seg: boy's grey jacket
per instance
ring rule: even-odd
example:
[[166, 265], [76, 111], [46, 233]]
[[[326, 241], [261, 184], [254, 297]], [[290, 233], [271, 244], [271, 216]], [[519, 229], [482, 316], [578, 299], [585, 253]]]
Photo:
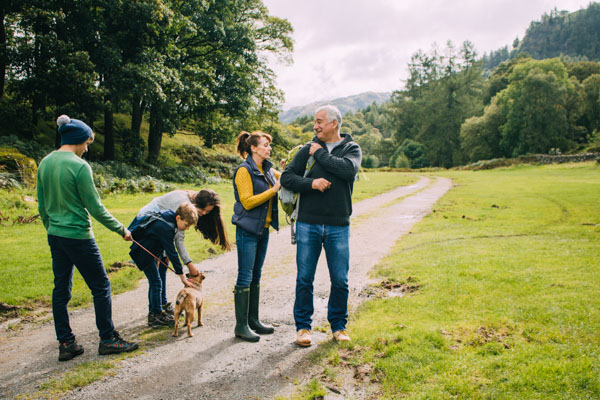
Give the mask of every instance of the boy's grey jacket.
[[[292, 161], [286, 168], [281, 177], [281, 185], [294, 192], [302, 193], [299, 205], [298, 221], [308, 223], [341, 226], [349, 225], [352, 212], [352, 198], [353, 185], [361, 164], [362, 154], [360, 147], [349, 134], [341, 134], [343, 140], [329, 152], [325, 143], [314, 137], [312, 141], [318, 143], [323, 147], [314, 153], [315, 162], [305, 178], [303, 177], [309, 155], [310, 143], [301, 148]], [[312, 181], [318, 178], [324, 178], [331, 182], [331, 188], [321, 192], [312, 188]]]

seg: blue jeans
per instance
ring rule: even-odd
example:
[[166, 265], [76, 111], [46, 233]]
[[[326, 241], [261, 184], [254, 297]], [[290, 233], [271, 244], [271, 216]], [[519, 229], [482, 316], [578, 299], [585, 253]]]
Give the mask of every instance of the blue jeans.
[[67, 306], [71, 298], [72, 280], [75, 265], [92, 293], [95, 313], [96, 324], [101, 340], [110, 339], [114, 334], [114, 326], [112, 320], [111, 291], [111, 285], [104, 267], [100, 252], [94, 239], [74, 239], [48, 235], [48, 242], [50, 247], [52, 259], [52, 267], [54, 275], [54, 288], [52, 294], [52, 308], [56, 334], [59, 342], [65, 342], [75, 338], [70, 326], [69, 317]]
[[259, 284], [261, 276], [262, 269], [266, 255], [269, 238], [269, 233], [268, 228], [264, 228], [265, 230], [262, 236], [255, 235], [236, 226], [236, 243], [238, 259], [238, 274], [236, 286], [245, 287], [252, 285]]
[[298, 222], [296, 226], [297, 244], [297, 265], [296, 296], [294, 307], [294, 317], [297, 330], [304, 329], [310, 330], [314, 311], [313, 298], [313, 285], [317, 264], [322, 248], [324, 248], [331, 282], [330, 294], [328, 304], [328, 320], [331, 326], [332, 332], [346, 329], [348, 314], [347, 308], [349, 291], [348, 284], [349, 260], [349, 241], [350, 231], [349, 226], [339, 226], [312, 224]]
[[[159, 274], [161, 281], [161, 305], [163, 305], [167, 303], [166, 285], [167, 267], [165, 266], [161, 263], [158, 267]], [[158, 264], [157, 260], [154, 264]]]
[[155, 262], [143, 268], [143, 271], [146, 276], [148, 280], [149, 285], [148, 289], [149, 311], [150, 313], [157, 314], [161, 312], [162, 308], [162, 301], [163, 281], [159, 269], [156, 265], [156, 262]]

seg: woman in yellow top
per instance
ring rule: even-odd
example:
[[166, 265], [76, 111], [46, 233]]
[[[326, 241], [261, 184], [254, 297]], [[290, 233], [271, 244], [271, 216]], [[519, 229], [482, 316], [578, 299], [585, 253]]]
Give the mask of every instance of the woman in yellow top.
[[235, 336], [247, 341], [256, 342], [261, 338], [253, 332], [264, 334], [273, 333], [274, 328], [261, 323], [258, 316], [259, 302], [259, 286], [262, 268], [265, 258], [269, 237], [269, 225], [278, 231], [278, 210], [277, 193], [281, 186], [279, 181], [280, 173], [272, 168], [270, 160], [272, 135], [259, 131], [250, 133], [241, 131], [236, 143], [238, 153], [245, 159], [234, 172], [233, 181], [235, 200], [232, 222], [236, 227], [236, 243], [238, 258], [238, 275], [234, 293], [236, 319]]

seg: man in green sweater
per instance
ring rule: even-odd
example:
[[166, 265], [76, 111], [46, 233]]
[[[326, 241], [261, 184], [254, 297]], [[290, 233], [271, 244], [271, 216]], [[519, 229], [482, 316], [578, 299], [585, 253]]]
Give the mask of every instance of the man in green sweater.
[[107, 211], [101, 202], [93, 181], [92, 171], [88, 163], [81, 158], [95, 138], [90, 127], [83, 122], [61, 114], [57, 121], [58, 131], [61, 135], [61, 147], [44, 158], [39, 165], [37, 180], [38, 207], [41, 218], [48, 235], [48, 242], [51, 250], [54, 279], [54, 288], [52, 294], [52, 307], [56, 333], [59, 344], [59, 361], [65, 361], [84, 353], [83, 347], [77, 343], [70, 326], [67, 306], [71, 296], [73, 266], [77, 267], [93, 295], [96, 323], [100, 335], [99, 354], [104, 355], [132, 351], [138, 348], [138, 344], [123, 340], [115, 330], [112, 320], [111, 297], [111, 286], [98, 248], [93, 235], [90, 215], [106, 227], [122, 236], [124, 240], [131, 241], [131, 233]]

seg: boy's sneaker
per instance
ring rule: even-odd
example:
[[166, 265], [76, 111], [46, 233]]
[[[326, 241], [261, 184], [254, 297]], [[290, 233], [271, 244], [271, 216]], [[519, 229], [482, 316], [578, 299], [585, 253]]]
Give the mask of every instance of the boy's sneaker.
[[168, 315], [164, 310], [159, 313], [150, 313], [148, 316], [148, 325], [154, 328], [162, 327], [165, 326], [170, 327], [174, 327], [174, 321], [173, 317]]
[[125, 352], [130, 352], [138, 349], [138, 344], [135, 342], [128, 342], [121, 338], [118, 332], [114, 330], [113, 338], [105, 340], [101, 340], [99, 347], [98, 352], [101, 355], [115, 354]]
[[72, 339], [66, 342], [61, 342], [59, 345], [59, 361], [66, 361], [70, 360], [75, 357], [84, 353], [84, 349], [81, 345], [77, 344], [76, 339]]

